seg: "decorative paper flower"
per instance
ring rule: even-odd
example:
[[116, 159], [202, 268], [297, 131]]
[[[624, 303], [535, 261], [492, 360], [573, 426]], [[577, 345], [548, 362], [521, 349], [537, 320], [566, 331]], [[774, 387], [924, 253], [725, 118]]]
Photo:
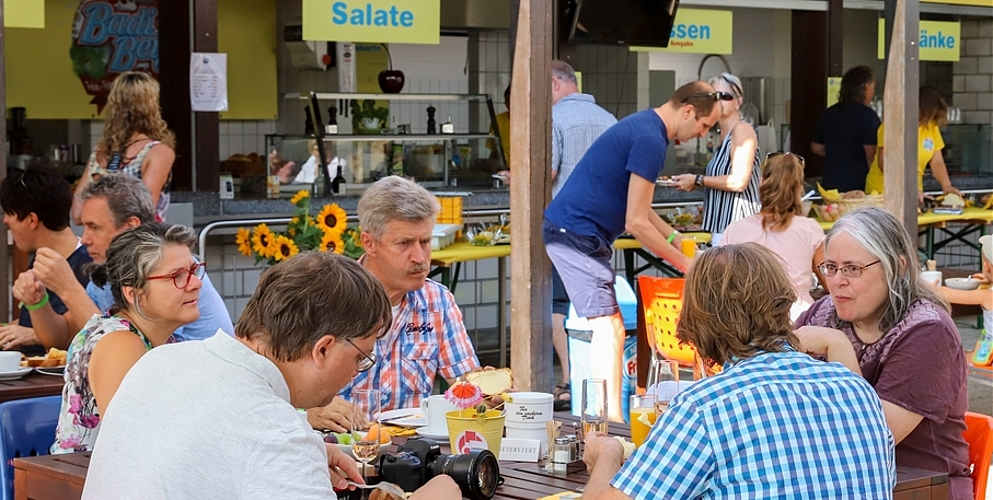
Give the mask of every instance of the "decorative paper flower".
[[276, 249], [273, 255], [276, 262], [279, 262], [295, 255], [300, 252], [297, 246], [291, 239], [284, 236], [275, 236], [275, 245]]
[[310, 194], [309, 190], [299, 190], [290, 200], [290, 204], [297, 205], [301, 201], [309, 198]]
[[322, 252], [331, 252], [339, 254], [343, 253], [345, 249], [345, 244], [340, 233], [333, 231], [325, 230], [319, 249]]
[[262, 223], [255, 227], [252, 238], [253, 250], [264, 258], [270, 257], [275, 249], [272, 233], [266, 224]]
[[326, 205], [316, 218], [316, 225], [320, 228], [326, 230], [336, 231], [340, 233], [346, 228], [346, 213], [336, 204]]
[[478, 406], [483, 402], [484, 396], [480, 387], [469, 382], [458, 381], [445, 392], [445, 399], [459, 408], [464, 409]]
[[252, 253], [251, 232], [247, 229], [243, 228], [239, 228], [236, 238], [236, 243], [237, 243], [239, 252], [246, 256], [250, 257]]

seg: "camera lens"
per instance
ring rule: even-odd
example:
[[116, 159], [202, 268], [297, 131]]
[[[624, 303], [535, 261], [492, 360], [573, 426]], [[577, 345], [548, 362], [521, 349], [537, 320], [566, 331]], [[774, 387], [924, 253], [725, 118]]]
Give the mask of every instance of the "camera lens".
[[467, 454], [441, 456], [428, 465], [428, 477], [434, 477], [440, 474], [448, 475], [458, 484], [464, 496], [472, 500], [478, 500], [489, 499], [493, 497], [499, 484], [499, 468], [497, 460], [494, 454], [487, 450], [474, 450]]

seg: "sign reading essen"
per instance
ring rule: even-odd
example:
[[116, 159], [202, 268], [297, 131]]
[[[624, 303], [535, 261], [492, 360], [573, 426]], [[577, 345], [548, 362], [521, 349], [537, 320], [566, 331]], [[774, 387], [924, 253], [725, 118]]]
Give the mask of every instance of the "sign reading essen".
[[732, 54], [733, 16], [732, 11], [703, 10], [699, 9], [678, 9], [670, 34], [669, 48], [631, 46], [630, 51], [649, 51], [687, 53]]
[[438, 44], [440, 37], [440, 0], [303, 0], [303, 39], [309, 40], [387, 43], [409, 43]]

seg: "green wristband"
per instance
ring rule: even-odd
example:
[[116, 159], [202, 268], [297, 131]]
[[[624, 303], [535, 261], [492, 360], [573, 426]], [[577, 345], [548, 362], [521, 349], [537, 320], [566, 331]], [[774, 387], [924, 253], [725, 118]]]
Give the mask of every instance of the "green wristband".
[[19, 306], [27, 308], [30, 311], [38, 310], [48, 304], [50, 297], [47, 291], [42, 300], [36, 304], [32, 305], [25, 304], [21, 301]]
[[667, 243], [671, 244], [672, 242], [678, 234], [681, 234], [677, 231], [675, 229], [669, 236], [667, 239]]

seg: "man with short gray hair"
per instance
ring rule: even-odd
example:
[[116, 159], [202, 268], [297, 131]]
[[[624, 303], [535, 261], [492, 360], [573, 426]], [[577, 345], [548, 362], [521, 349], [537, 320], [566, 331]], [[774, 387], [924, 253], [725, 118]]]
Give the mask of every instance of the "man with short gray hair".
[[383, 410], [417, 407], [422, 399], [430, 395], [437, 375], [451, 381], [481, 367], [464, 326], [462, 315], [453, 295], [445, 286], [427, 278], [430, 267], [432, 233], [439, 206], [435, 197], [415, 182], [394, 175], [378, 180], [364, 192], [358, 203], [359, 222], [362, 229], [361, 240], [365, 253], [359, 262], [381, 282], [389, 299], [394, 322], [376, 343], [372, 356], [379, 361], [371, 370], [357, 375], [329, 406], [307, 409], [308, 419], [314, 428], [343, 432], [349, 431], [350, 405], [347, 401], [354, 389], [378, 388], [383, 394]]
[[[96, 263], [104, 263], [106, 251], [114, 237], [125, 230], [154, 220], [154, 210], [148, 189], [140, 179], [124, 174], [109, 174], [87, 185], [81, 193], [81, 215], [84, 231], [80, 240]], [[55, 318], [36, 326], [36, 332], [44, 344], [65, 348], [90, 317], [106, 311], [115, 303], [108, 284], [103, 289], [90, 282], [83, 288], [73, 277], [64, 259], [56, 259], [42, 249], [37, 253], [34, 275], [41, 284], [64, 298], [71, 314], [72, 321], [64, 320], [60, 322]], [[200, 317], [196, 322], [183, 326], [173, 334], [178, 341], [206, 339], [220, 330], [233, 335], [234, 328], [224, 302], [205, 273], [198, 299]]]

